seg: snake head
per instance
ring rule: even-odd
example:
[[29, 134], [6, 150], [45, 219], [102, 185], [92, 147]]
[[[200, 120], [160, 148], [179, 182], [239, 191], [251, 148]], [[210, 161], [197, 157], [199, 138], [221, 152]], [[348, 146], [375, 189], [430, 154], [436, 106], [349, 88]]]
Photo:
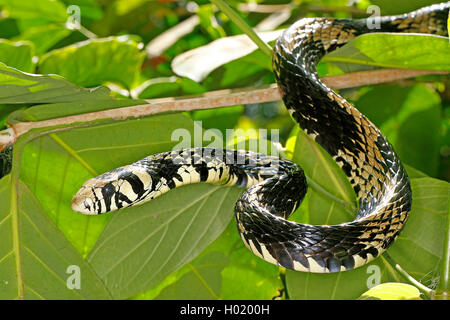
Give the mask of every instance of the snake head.
[[84, 183], [75, 195], [72, 200], [71, 206], [74, 211], [89, 215], [95, 215], [116, 209], [118, 208], [111, 208], [112, 201], [113, 196], [117, 194], [117, 186], [118, 176], [117, 174], [118, 168], [109, 172], [103, 174], [97, 177], [92, 178]]
[[104, 203], [102, 194], [102, 190], [105, 186], [93, 186], [91, 183], [93, 179], [91, 179], [84, 184], [78, 191], [73, 198], [71, 204], [72, 210], [88, 215], [94, 215], [99, 214], [105, 212], [102, 208], [102, 203]]
[[[118, 210], [122, 208], [128, 207], [137, 203], [141, 204], [157, 196], [149, 193], [152, 189], [153, 181], [151, 176], [143, 166], [137, 165], [129, 165], [115, 169], [93, 178], [84, 183], [73, 198], [71, 206], [73, 210], [84, 214], [93, 215]], [[160, 187], [158, 190], [160, 194], [170, 189]]]
[[92, 198], [91, 199], [92, 191], [92, 190], [84, 186], [80, 188], [80, 189], [73, 198], [71, 204], [72, 210], [85, 214], [91, 215], [96, 213], [94, 210], [94, 202]]

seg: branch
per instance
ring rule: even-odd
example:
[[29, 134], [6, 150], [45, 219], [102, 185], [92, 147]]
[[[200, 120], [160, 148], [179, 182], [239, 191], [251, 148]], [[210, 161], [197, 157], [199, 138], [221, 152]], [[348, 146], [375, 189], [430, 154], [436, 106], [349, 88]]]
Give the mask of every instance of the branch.
[[[90, 122], [102, 119], [109, 119], [118, 121], [133, 118], [138, 118], [163, 113], [188, 111], [217, 108], [231, 106], [246, 104], [252, 104], [276, 101], [282, 99], [275, 83], [268, 86], [253, 88], [246, 88], [231, 90], [221, 90], [208, 92], [200, 96], [188, 97], [175, 97], [146, 100], [147, 104], [133, 106], [100, 111], [34, 122], [20, 122], [14, 124], [9, 128], [0, 132], [0, 151], [4, 149], [7, 145], [12, 144], [23, 134], [33, 129], [39, 128], [73, 124], [83, 122]], [[334, 89], [341, 89], [366, 85], [383, 83], [422, 75], [441, 74], [447, 74], [449, 72], [424, 70], [394, 69], [380, 69], [378, 70], [362, 71], [342, 75], [323, 77], [321, 82]]]

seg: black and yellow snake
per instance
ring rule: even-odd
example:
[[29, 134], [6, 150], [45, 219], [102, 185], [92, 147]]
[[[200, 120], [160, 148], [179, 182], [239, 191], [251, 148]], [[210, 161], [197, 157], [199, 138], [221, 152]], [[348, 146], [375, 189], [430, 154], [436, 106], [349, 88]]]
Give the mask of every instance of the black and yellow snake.
[[73, 198], [72, 209], [87, 214], [98, 214], [146, 202], [176, 187], [192, 183], [204, 182], [243, 186], [247, 188], [235, 205], [237, 228], [245, 245], [256, 255], [269, 262], [294, 270], [320, 273], [345, 271], [362, 266], [381, 254], [393, 241], [403, 228], [410, 212], [412, 200], [410, 184], [407, 174], [391, 145], [373, 123], [342, 97], [321, 82], [316, 71], [316, 64], [326, 54], [342, 46], [359, 35], [374, 32], [393, 32], [426, 33], [447, 36], [447, 19], [449, 12], [450, 2], [430, 6], [404, 15], [380, 17], [378, 29], [369, 28], [367, 19], [358, 20], [325, 18], [309, 18], [301, 19], [286, 30], [276, 42], [273, 52], [273, 69], [285, 104], [291, 115], [303, 130], [326, 150], [346, 174], [357, 196], [359, 207], [355, 220], [337, 225], [311, 225], [288, 221], [289, 215], [298, 207], [306, 193], [307, 185], [303, 170], [295, 163], [272, 156], [245, 151], [204, 148], [196, 148], [167, 152], [149, 156], [132, 164], [118, 168], [87, 181]]

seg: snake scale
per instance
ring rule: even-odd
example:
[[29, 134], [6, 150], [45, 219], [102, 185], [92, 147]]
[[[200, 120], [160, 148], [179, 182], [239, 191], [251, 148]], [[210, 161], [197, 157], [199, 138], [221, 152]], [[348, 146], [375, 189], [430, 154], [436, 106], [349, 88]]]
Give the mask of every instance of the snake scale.
[[411, 208], [412, 196], [409, 179], [399, 159], [391, 145], [375, 125], [346, 100], [321, 82], [316, 71], [316, 65], [323, 56], [362, 34], [374, 32], [393, 32], [424, 33], [447, 36], [447, 20], [450, 2], [429, 6], [403, 15], [379, 17], [380, 28], [375, 29], [369, 28], [367, 19], [304, 18], [290, 26], [276, 41], [273, 51], [273, 69], [285, 105], [293, 118], [305, 132], [326, 150], [346, 174], [356, 194], [359, 206], [355, 220], [337, 225], [316, 225], [302, 224], [287, 220], [289, 216], [299, 206], [307, 191], [307, 183], [302, 169], [296, 163], [276, 157], [242, 150], [229, 150], [206, 148], [195, 148], [171, 151], [149, 156], [132, 164], [115, 169], [87, 181], [73, 198], [72, 205], [73, 210], [87, 214], [98, 214], [144, 203], [174, 188], [191, 183], [204, 182], [247, 187], [235, 205], [237, 229], [245, 245], [256, 255], [273, 264], [300, 271], [322, 273], [350, 270], [368, 263], [385, 251], [398, 235], [404, 226]]

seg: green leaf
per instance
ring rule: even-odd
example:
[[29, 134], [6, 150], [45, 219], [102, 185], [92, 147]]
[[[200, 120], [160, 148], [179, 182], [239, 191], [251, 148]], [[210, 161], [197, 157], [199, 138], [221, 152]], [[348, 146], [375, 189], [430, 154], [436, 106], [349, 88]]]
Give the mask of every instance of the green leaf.
[[338, 203], [341, 207], [347, 211], [355, 207], [356, 199], [355, 195], [344, 173], [326, 151], [307, 135], [303, 130], [299, 130], [296, 140], [294, 155], [292, 160], [300, 165], [304, 170], [308, 180], [309, 187], [313, 190], [328, 196], [328, 198]]
[[132, 91], [132, 95], [139, 97], [141, 99], [147, 99], [176, 96], [191, 95], [204, 93], [206, 90], [199, 84], [188, 78], [168, 77], [170, 78], [156, 78], [146, 81], [141, 85], [137, 88]]
[[412, 86], [404, 87], [405, 86], [383, 85], [366, 88], [355, 104], [360, 111], [375, 123], [385, 135], [393, 146], [402, 161], [427, 174], [433, 176], [437, 174], [442, 137], [439, 129], [441, 121], [441, 100], [438, 93], [424, 84], [420, 84]]
[[174, 190], [163, 197], [156, 199], [145, 205], [129, 208], [126, 214], [121, 212], [92, 217], [73, 213], [70, 208], [70, 201], [76, 191], [86, 179], [93, 176], [122, 165], [133, 162], [150, 154], [171, 150], [177, 141], [172, 141], [172, 131], [185, 127], [191, 135], [194, 130], [192, 121], [182, 114], [152, 117], [145, 119], [101, 125], [68, 131], [39, 138], [27, 144], [24, 155], [21, 177], [31, 188], [50, 216], [58, 225], [65, 235], [83, 256], [89, 252], [87, 259], [115, 298], [127, 298], [156, 285], [169, 275], [196, 257], [199, 253], [222, 233], [232, 217], [233, 208], [238, 196], [243, 191], [238, 188], [231, 188], [207, 185], [193, 185]]
[[[49, 218], [32, 193], [25, 184], [20, 181], [12, 181], [9, 175], [0, 180], [0, 240], [2, 244], [0, 248], [0, 299], [109, 299], [110, 297], [106, 289], [88, 264], [82, 259]], [[67, 269], [71, 266], [79, 267], [80, 274], [80, 289], [72, 289], [68, 286], [70, 274]]]
[[201, 27], [207, 32], [212, 39], [216, 39], [221, 38], [226, 36], [226, 34], [222, 27], [218, 24], [214, 14], [214, 8], [212, 4], [208, 4], [204, 5], [200, 5], [196, 12], [198, 16]]
[[222, 279], [221, 272], [228, 262], [228, 258], [220, 252], [211, 252], [197, 261], [188, 264], [188, 267], [191, 271], [185, 274], [175, 283], [165, 288], [155, 299], [158, 300], [207, 300], [218, 299], [222, 285]]
[[100, 125], [44, 136], [34, 140], [27, 144], [24, 151], [23, 165], [21, 173], [22, 179], [28, 184], [51, 217], [81, 254], [86, 255], [92, 247], [109, 219], [110, 215], [91, 217], [73, 213], [70, 206], [71, 199], [82, 183], [93, 176], [109, 170], [138, 160], [150, 154], [171, 150], [176, 141], [172, 141], [171, 136], [172, 132], [179, 128], [185, 128], [192, 125], [188, 118], [182, 115], [158, 116], [140, 120]]
[[25, 73], [0, 63], [0, 103], [5, 104], [44, 103], [67, 102], [83, 100], [83, 97], [89, 96], [89, 99], [111, 99], [108, 95], [109, 91], [106, 87], [91, 90], [78, 87], [70, 82], [59, 76], [53, 76]]
[[[22, 108], [31, 104], [38, 104], [27, 109], [14, 112], [8, 118], [8, 124], [13, 124], [17, 122], [36, 121], [107, 109], [139, 104], [144, 102], [137, 100], [116, 100], [111, 97], [109, 89], [105, 87], [100, 87], [92, 89], [81, 88], [73, 84], [60, 76], [52, 75], [42, 75], [25, 73], [0, 63], [0, 103], [7, 105], [0, 109], [9, 110], [13, 110]], [[18, 106], [9, 106], [9, 104]]]
[[24, 1], [6, 0], [0, 0], [0, 5], [4, 5], [8, 11], [10, 17], [21, 19], [43, 19], [56, 22], [65, 22], [68, 16], [65, 5], [57, 0]]
[[[59, 24], [47, 24], [49, 25], [37, 26], [29, 28], [22, 33], [18, 36], [13, 39], [16, 40], [26, 40], [31, 41], [34, 45], [36, 49], [36, 54], [40, 55], [44, 53], [54, 45], [66, 37], [71, 34], [72, 31], [68, 29], [63, 25]], [[4, 62], [8, 65], [14, 66], [6, 62]]]
[[322, 60], [324, 62], [332, 62], [338, 64], [342, 70], [349, 72], [376, 67], [401, 68], [450, 71], [450, 45], [448, 38], [434, 35], [412, 34], [384, 33], [378, 33], [376, 34], [365, 34], [357, 37], [342, 47], [325, 56]]
[[128, 36], [121, 36], [119, 37], [113, 37], [88, 40], [58, 49], [56, 49], [44, 55], [41, 60], [39, 66], [40, 72], [46, 74], [58, 74], [81, 86], [88, 87], [92, 87], [100, 85], [106, 82], [115, 82], [124, 86], [125, 88], [130, 89], [134, 86], [142, 63], [146, 53], [142, 51], [142, 45], [138, 43]]
[[4, 39], [0, 39], [0, 62], [10, 66], [21, 70], [25, 72], [34, 72], [33, 54], [34, 56], [34, 47], [32, 43], [28, 41], [19, 41], [15, 42]]
[[192, 111], [192, 119], [198, 121], [202, 121], [202, 126], [206, 129], [216, 129], [221, 131], [223, 137], [226, 137], [226, 133], [227, 129], [234, 128], [244, 111], [244, 106], [235, 106], [231, 107], [196, 111]]
[[407, 222], [402, 232], [388, 251], [389, 255], [399, 264], [412, 276], [417, 280], [421, 280], [426, 285], [433, 286], [434, 280], [438, 273], [437, 267], [442, 255], [445, 235], [445, 222], [449, 214], [448, 210], [450, 202], [450, 184], [441, 180], [427, 177], [423, 178], [411, 179], [411, 185], [413, 193], [412, 209]]
[[[228, 254], [230, 261], [222, 270], [222, 286], [220, 298], [225, 300], [246, 299], [265, 300], [272, 299], [278, 295], [282, 285], [279, 275], [279, 268], [257, 257], [249, 250], [244, 246], [236, 230], [236, 224], [233, 218], [229, 226], [217, 241], [226, 241], [227, 247], [223, 246], [221, 252]], [[215, 243], [209, 247], [217, 248], [217, 244]]]
[[392, 281], [392, 277], [387, 269], [383, 266], [383, 262], [378, 259], [360, 268], [349, 271], [334, 273], [322, 274], [297, 272], [289, 270], [286, 273], [286, 282], [288, 294], [291, 299], [306, 300], [333, 300], [356, 299], [365, 291], [375, 284], [382, 282]]
[[383, 283], [370, 289], [361, 295], [360, 300], [420, 300], [420, 291], [414, 286], [402, 283]]
[[382, 15], [390, 15], [401, 14], [422, 8], [429, 5], [442, 2], [443, 1], [437, 0], [397, 0], [395, 3], [389, 0], [371, 0], [371, 3], [380, 7]]
[[236, 188], [218, 187], [213, 187], [206, 185], [193, 185], [171, 191], [167, 196], [156, 199], [143, 206], [130, 208], [126, 214], [118, 214], [113, 217], [87, 258], [89, 262], [106, 284], [115, 298], [125, 298], [152, 287], [162, 281], [165, 277], [193, 259], [216, 238], [222, 233], [232, 217], [232, 211], [238, 196], [242, 191]]
[[[396, 241], [387, 251], [394, 261], [402, 266], [410, 275], [431, 285], [436, 274], [444, 239], [444, 222], [447, 215], [450, 194], [448, 183], [427, 177], [411, 179], [411, 183], [413, 194], [413, 202], [410, 216], [403, 231]], [[308, 223], [317, 224], [334, 224], [352, 220], [352, 213], [356, 214], [356, 209], [350, 211], [348, 206], [343, 205], [344, 196], [349, 198], [350, 194], [345, 193], [346, 178], [341, 175], [341, 170], [337, 165], [333, 165], [333, 161], [330, 156], [300, 130], [297, 136], [293, 158], [298, 163], [302, 165], [308, 178], [308, 182], [314, 181], [307, 194], [308, 200], [309, 219]], [[286, 282], [289, 296], [294, 299], [355, 299], [372, 286], [371, 277], [374, 270], [378, 273], [376, 283], [391, 281], [400, 281], [400, 276], [382, 255], [371, 263], [358, 269], [335, 274], [312, 274], [289, 271], [286, 274]], [[348, 286], [349, 281], [352, 285]]]

